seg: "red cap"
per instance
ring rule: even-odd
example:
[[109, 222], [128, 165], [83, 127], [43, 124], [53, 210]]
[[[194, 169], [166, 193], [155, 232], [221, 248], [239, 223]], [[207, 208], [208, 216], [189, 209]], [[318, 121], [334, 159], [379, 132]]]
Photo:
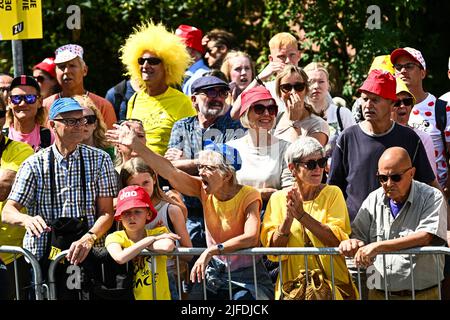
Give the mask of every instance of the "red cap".
[[203, 55], [205, 52], [204, 48], [202, 45], [202, 39], [203, 35], [201, 30], [195, 27], [187, 25], [181, 25], [176, 29], [175, 34], [178, 36], [182, 38], [186, 46], [198, 51], [199, 52]]
[[139, 186], [129, 186], [120, 190], [117, 200], [116, 212], [114, 216], [115, 220], [119, 220], [122, 213], [127, 210], [137, 208], [145, 207], [150, 209], [150, 218], [147, 219], [147, 223], [151, 221], [156, 218], [157, 212], [153, 206], [149, 195], [146, 190]]
[[54, 78], [56, 78], [56, 73], [55, 71], [56, 65], [54, 62], [54, 58], [52, 57], [48, 57], [50, 58], [46, 58], [41, 62], [37, 64], [32, 68], [33, 70], [38, 69], [42, 70], [46, 72], [52, 76]]
[[396, 81], [393, 75], [389, 72], [376, 69], [371, 71], [361, 87], [357, 90], [360, 92], [364, 91], [375, 94], [383, 98], [392, 100], [397, 101], [398, 99], [396, 95]]
[[422, 54], [420, 51], [410, 47], [407, 47], [403, 48], [398, 48], [393, 51], [390, 56], [390, 61], [391, 59], [392, 64], [395, 64], [396, 59], [401, 56], [407, 56], [421, 65], [424, 70], [426, 70], [426, 64]]
[[249, 109], [251, 105], [258, 101], [271, 99], [275, 101], [272, 96], [269, 90], [267, 89], [263, 86], [257, 86], [253, 88], [252, 88], [247, 91], [244, 91], [241, 95], [241, 103], [240, 116], [241, 116]]

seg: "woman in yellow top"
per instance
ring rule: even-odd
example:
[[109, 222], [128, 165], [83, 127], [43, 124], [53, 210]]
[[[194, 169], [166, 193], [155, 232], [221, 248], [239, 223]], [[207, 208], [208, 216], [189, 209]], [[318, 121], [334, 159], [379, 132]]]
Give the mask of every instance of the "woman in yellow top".
[[133, 286], [134, 296], [136, 300], [170, 300], [171, 296], [169, 286], [166, 264], [167, 256], [162, 255], [155, 258], [154, 275], [156, 298], [153, 295], [152, 260], [150, 256], [138, 256], [144, 248], [152, 251], [166, 253], [172, 252], [175, 248], [175, 241], [180, 239], [178, 235], [168, 232], [166, 227], [160, 227], [152, 229], [145, 229], [145, 225], [156, 217], [157, 213], [153, 206], [149, 195], [146, 190], [138, 186], [128, 186], [119, 192], [115, 219], [122, 222], [124, 230], [114, 232], [106, 237], [105, 245], [112, 258], [119, 264], [124, 264], [131, 260], [133, 261], [133, 269], [134, 273]]
[[[289, 167], [296, 181], [291, 188], [275, 192], [270, 198], [262, 224], [261, 241], [264, 247], [306, 247], [304, 233], [305, 231], [314, 247], [338, 247], [341, 241], [349, 238], [351, 230], [347, 207], [341, 190], [337, 187], [320, 183], [327, 160], [324, 149], [316, 139], [311, 137], [301, 137], [290, 145], [286, 152], [285, 157]], [[337, 287], [335, 298], [356, 299], [356, 291], [351, 279], [343, 256], [334, 256], [334, 274]], [[299, 273], [299, 269], [305, 269], [304, 255], [282, 256], [282, 278], [284, 282], [294, 279]], [[331, 281], [330, 255], [320, 255], [319, 258], [325, 270], [326, 277]], [[321, 269], [313, 255], [308, 255], [308, 269]], [[276, 299], [280, 298], [279, 278], [276, 285]], [[268, 256], [271, 260], [278, 261], [278, 257]]]
[[240, 158], [236, 149], [223, 145], [208, 144], [199, 154], [198, 161], [199, 177], [192, 176], [174, 167], [170, 161], [152, 151], [141, 141], [137, 138], [133, 130], [126, 126], [115, 126], [117, 130], [109, 130], [107, 135], [111, 142], [128, 146], [147, 162], [160, 175], [169, 181], [174, 188], [186, 195], [198, 197], [201, 201], [204, 209], [204, 216], [206, 233], [207, 247], [198, 258], [192, 268], [190, 276], [192, 282], [198, 282], [191, 291], [190, 299], [202, 299], [201, 282], [206, 278], [207, 299], [228, 299], [229, 291], [229, 286], [227, 264], [230, 268], [231, 276], [232, 300], [273, 299], [273, 288], [270, 277], [261, 260], [257, 257], [256, 262], [257, 294], [255, 288], [252, 256], [224, 256], [220, 254], [258, 246], [259, 239], [260, 223], [261, 196], [257, 190], [251, 187], [239, 185], [236, 181], [236, 171], [240, 166]]

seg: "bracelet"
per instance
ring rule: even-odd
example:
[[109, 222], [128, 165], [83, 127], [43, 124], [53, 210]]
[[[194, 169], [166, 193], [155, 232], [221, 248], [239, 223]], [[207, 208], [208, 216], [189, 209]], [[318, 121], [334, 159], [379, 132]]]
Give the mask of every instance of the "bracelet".
[[260, 79], [258, 75], [257, 76], [256, 74], [255, 79], [259, 85], [260, 85], [264, 86], [264, 82]]
[[89, 230], [87, 233], [90, 237], [90, 238], [94, 244], [97, 240], [97, 237], [95, 233]]
[[300, 223], [300, 221], [304, 216], [306, 213], [306, 211], [304, 211], [300, 218], [296, 219], [299, 221]]
[[284, 237], [289, 237], [290, 232], [285, 234], [286, 233], [281, 233], [279, 230], [279, 226], [276, 231], [275, 231], [277, 235], [277, 236], [281, 237], [279, 236]]

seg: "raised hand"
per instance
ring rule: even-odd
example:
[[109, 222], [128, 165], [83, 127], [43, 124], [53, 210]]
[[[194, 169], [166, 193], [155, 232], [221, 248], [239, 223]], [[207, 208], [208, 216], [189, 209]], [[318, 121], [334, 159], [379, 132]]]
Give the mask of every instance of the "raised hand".
[[289, 120], [294, 121], [299, 120], [303, 111], [304, 107], [304, 102], [298, 94], [297, 92], [292, 93], [291, 91], [291, 93], [285, 103], [286, 103], [286, 111], [288, 115]]
[[126, 122], [121, 125], [113, 124], [115, 125], [113, 125], [115, 129], [111, 129], [106, 132], [106, 138], [107, 136], [109, 142], [113, 144], [121, 144], [128, 147], [131, 147], [133, 143], [137, 138], [137, 136], [133, 128], [129, 127], [127, 123]]

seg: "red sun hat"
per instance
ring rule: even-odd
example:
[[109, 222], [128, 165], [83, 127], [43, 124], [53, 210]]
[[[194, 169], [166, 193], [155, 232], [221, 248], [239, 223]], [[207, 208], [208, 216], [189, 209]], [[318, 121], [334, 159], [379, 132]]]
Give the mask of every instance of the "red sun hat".
[[195, 27], [187, 25], [181, 25], [176, 29], [175, 34], [181, 38], [182, 38], [186, 46], [191, 48], [199, 52], [203, 55], [205, 52], [204, 48], [202, 44], [202, 39], [203, 35], [201, 30]]
[[362, 93], [363, 91], [375, 94], [385, 99], [396, 101], [398, 100], [396, 93], [396, 81], [393, 75], [389, 72], [376, 69], [373, 69], [369, 74], [367, 78], [364, 82], [362, 86], [357, 90]]
[[271, 99], [275, 102], [275, 101], [270, 92], [270, 91], [263, 86], [257, 86], [255, 87], [243, 92], [241, 95], [241, 103], [240, 116], [241, 116], [249, 109], [251, 105], [258, 101]]
[[41, 62], [33, 66], [32, 70], [38, 69], [46, 72], [54, 78], [56, 78], [56, 73], [55, 68], [56, 70], [56, 65], [53, 57], [50, 57], [46, 58]]
[[151, 199], [149, 195], [145, 189], [139, 186], [129, 186], [120, 190], [117, 201], [116, 211], [114, 217], [116, 221], [119, 221], [121, 216], [123, 212], [130, 209], [137, 208], [145, 207], [150, 209], [150, 217], [146, 219], [148, 223], [155, 219], [157, 215], [157, 212], [153, 206]]

